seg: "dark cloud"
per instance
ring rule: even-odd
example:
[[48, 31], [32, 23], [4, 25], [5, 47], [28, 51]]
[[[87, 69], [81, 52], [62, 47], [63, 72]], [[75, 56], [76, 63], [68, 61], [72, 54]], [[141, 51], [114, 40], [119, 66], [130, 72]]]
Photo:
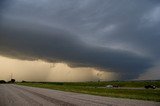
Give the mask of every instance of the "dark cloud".
[[141, 74], [151, 67], [153, 67], [154, 62], [158, 61], [160, 52], [158, 48], [160, 45], [159, 41], [160, 39], [159, 34], [158, 27], [160, 27], [160, 20], [156, 17], [160, 17], [159, 10], [160, 12], [160, 4], [157, 0], [150, 1], [145, 0], [137, 1], [139, 0], [131, 1], [125, 0], [121, 1], [105, 0], [97, 1], [99, 0], [87, 0], [81, 1], [71, 0], [67, 1], [63, 0], [51, 0], [29, 1], [25, 0], [21, 1], [12, 0], [6, 4], [1, 13], [2, 18], [0, 20], [0, 54], [14, 58], [32, 60], [38, 59], [42, 59], [51, 62], [64, 62], [68, 63], [71, 67], [90, 67], [99, 68], [105, 70], [109, 70], [118, 73], [122, 75], [122, 79], [128, 79], [137, 78]]

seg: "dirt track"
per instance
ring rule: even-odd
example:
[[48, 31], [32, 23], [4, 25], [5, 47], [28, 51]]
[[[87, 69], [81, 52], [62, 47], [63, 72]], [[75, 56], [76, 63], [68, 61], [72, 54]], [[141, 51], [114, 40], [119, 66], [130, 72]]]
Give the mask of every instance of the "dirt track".
[[138, 100], [122, 99], [118, 98], [114, 98], [97, 96], [90, 95], [84, 94], [74, 93], [66, 92], [55, 90], [51, 90], [39, 88], [29, 87], [22, 86], [9, 84], [1, 84], [0, 87], [0, 106], [74, 106], [79, 105], [84, 106], [160, 106], [160, 103], [158, 102], [154, 102]]

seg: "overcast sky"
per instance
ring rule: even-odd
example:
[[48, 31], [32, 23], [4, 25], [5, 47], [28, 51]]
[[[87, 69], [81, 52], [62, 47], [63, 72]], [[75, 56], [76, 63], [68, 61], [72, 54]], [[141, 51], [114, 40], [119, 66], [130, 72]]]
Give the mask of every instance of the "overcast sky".
[[82, 75], [87, 74], [88, 70], [83, 68], [88, 68], [116, 74], [115, 77], [119, 75], [118, 79], [126, 80], [131, 79], [160, 79], [160, 15], [160, 0], [0, 0], [0, 54], [2, 57], [13, 58], [22, 61], [28, 61], [32, 62], [38, 60], [44, 61], [48, 63], [60, 63], [67, 64], [68, 67], [73, 69], [80, 68], [85, 71], [77, 73]]

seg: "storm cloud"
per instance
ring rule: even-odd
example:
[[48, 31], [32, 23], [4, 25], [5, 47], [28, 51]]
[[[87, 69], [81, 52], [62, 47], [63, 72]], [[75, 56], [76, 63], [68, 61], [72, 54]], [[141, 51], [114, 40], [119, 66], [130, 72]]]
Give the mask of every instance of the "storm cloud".
[[160, 34], [159, 30], [160, 26], [160, 2], [157, 0], [133, 0], [135, 1], [127, 0], [118, 1], [114, 0], [75, 0], [36, 0], [32, 1], [24, 0], [6, 0], [0, 2], [0, 55], [25, 60], [34, 60], [41, 59], [50, 62], [55, 62], [53, 63], [62, 62], [66, 63], [72, 67], [91, 67], [118, 73], [118, 74], [122, 75], [122, 79], [131, 79], [138, 78], [139, 75], [145, 72], [150, 68], [154, 66], [155, 62], [159, 62], [160, 54], [159, 46], [160, 48]]

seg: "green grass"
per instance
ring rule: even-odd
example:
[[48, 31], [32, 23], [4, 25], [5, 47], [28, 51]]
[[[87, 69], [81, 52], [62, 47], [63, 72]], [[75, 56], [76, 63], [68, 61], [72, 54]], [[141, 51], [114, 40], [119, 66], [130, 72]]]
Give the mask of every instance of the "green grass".
[[160, 102], [160, 90], [158, 89], [155, 90], [151, 89], [142, 89], [144, 90], [136, 89], [114, 89], [98, 88], [100, 87], [107, 86], [105, 85], [111, 84], [118, 85], [122, 87], [144, 87], [145, 84], [152, 84], [158, 86], [160, 86], [160, 82], [159, 81], [149, 82], [145, 81], [141, 82], [125, 82], [114, 81], [110, 82], [84, 82], [68, 83], [50, 82], [36, 83], [32, 82], [24, 83], [17, 83], [18, 85], [22, 85], [35, 87], [51, 89], [66, 91], [73, 92], [89, 94], [96, 95], [112, 97], [125, 98], [135, 99], [144, 100], [155, 101]]
[[109, 81], [105, 82], [106, 81], [102, 82], [38, 82], [40, 83], [44, 83], [58, 85], [63, 85], [78, 86], [83, 86], [98, 87], [105, 87], [107, 85], [118, 85], [120, 87], [144, 87], [146, 85], [155, 85], [160, 88], [160, 81]]

